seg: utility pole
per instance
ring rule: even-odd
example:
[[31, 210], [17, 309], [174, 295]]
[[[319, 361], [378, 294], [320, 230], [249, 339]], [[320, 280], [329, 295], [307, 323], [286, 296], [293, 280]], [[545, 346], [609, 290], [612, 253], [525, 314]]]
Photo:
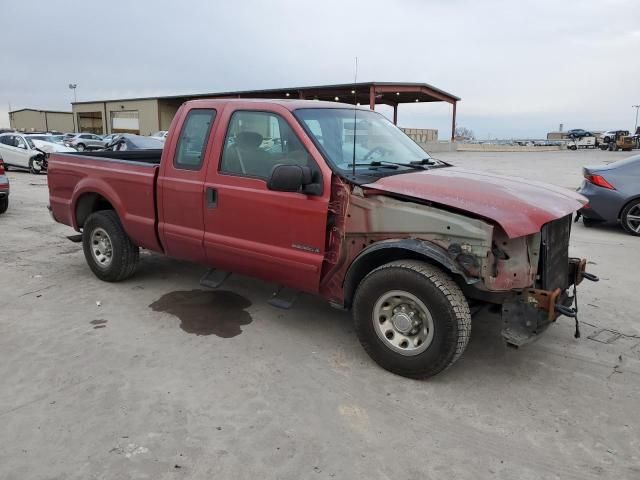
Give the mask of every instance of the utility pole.
[[74, 98], [74, 103], [77, 102], [76, 92], [77, 84], [71, 84], [71, 83], [68, 85], [69, 89], [73, 90]]
[[[68, 86], [69, 89], [73, 90], [74, 99], [74, 103], [78, 102], [77, 101], [76, 92], [77, 84], [70, 83]], [[73, 107], [72, 110], [72, 118], [74, 127], [74, 131], [78, 130], [76, 126], [75, 114], [73, 111]]]
[[632, 105], [632, 108], [635, 108], [636, 110], [635, 120], [634, 133], [635, 134], [637, 130], [638, 126], [638, 110], [640, 109], [640, 105]]

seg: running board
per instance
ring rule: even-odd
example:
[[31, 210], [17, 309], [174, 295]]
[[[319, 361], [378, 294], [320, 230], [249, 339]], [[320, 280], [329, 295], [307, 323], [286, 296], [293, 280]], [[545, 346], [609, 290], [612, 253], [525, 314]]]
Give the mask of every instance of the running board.
[[215, 289], [221, 286], [224, 282], [231, 274], [230, 272], [214, 269], [209, 269], [203, 276], [200, 280], [200, 285], [210, 288]]
[[297, 299], [300, 292], [286, 287], [279, 287], [277, 291], [273, 293], [273, 297], [268, 301], [269, 304], [277, 308], [286, 309], [290, 309], [293, 305]]

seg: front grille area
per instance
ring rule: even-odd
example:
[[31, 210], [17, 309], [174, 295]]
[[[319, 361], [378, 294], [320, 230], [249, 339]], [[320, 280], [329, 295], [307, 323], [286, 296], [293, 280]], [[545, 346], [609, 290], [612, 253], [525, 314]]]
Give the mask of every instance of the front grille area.
[[541, 244], [540, 253], [539, 276], [540, 288], [547, 290], [554, 290], [557, 288], [566, 289], [569, 283], [568, 279], [569, 273], [569, 259], [568, 250], [572, 219], [572, 214], [548, 223], [543, 226], [541, 233]]

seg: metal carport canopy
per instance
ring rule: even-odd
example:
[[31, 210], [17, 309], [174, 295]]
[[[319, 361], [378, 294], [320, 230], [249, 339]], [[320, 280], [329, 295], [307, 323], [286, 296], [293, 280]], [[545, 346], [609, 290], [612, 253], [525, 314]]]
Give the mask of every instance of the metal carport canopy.
[[393, 107], [393, 120], [396, 125], [398, 104], [407, 103], [445, 102], [452, 105], [451, 141], [454, 139], [456, 120], [456, 106], [460, 98], [447, 92], [425, 83], [381, 82], [362, 82], [357, 83], [322, 85], [269, 89], [234, 91], [175, 95], [108, 100], [75, 102], [73, 104], [114, 102], [119, 101], [156, 100], [177, 100], [182, 102], [193, 99], [206, 98], [287, 98], [314, 99], [330, 101], [339, 101], [344, 103], [369, 105], [373, 111], [376, 104], [384, 104]]
[[[368, 104], [373, 111], [376, 104], [384, 104], [393, 107], [393, 123], [397, 124], [398, 104], [408, 103], [446, 102], [452, 104], [452, 119], [451, 140], [455, 137], [456, 114], [456, 106], [460, 98], [447, 92], [425, 83], [379, 82], [361, 82], [359, 83], [324, 85], [258, 90], [253, 90], [191, 95], [184, 98], [288, 98], [313, 99], [355, 104]], [[183, 96], [163, 97], [164, 98], [179, 98]]]

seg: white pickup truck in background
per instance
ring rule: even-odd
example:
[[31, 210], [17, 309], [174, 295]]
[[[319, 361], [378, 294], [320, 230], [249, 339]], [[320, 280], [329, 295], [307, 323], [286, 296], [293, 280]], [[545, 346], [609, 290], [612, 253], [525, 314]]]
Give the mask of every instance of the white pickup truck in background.
[[566, 144], [567, 148], [571, 150], [576, 150], [579, 148], [597, 148], [598, 144], [597, 140], [595, 136], [585, 136], [580, 138], [572, 139], [568, 140]]

